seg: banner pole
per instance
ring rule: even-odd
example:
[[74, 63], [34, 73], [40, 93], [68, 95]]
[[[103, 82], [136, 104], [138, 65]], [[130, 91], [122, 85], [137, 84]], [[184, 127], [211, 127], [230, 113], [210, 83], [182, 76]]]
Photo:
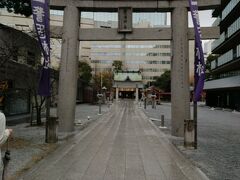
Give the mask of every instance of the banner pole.
[[197, 149], [198, 144], [197, 140], [198, 142], [197, 135], [197, 102], [195, 99], [193, 102], [193, 113], [194, 127], [195, 132], [194, 133], [194, 148]]
[[200, 23], [198, 11], [197, 0], [189, 0], [189, 5], [191, 13], [193, 23], [194, 27], [195, 35], [195, 52], [194, 71], [194, 88], [193, 107], [193, 112], [194, 128], [195, 132], [194, 133], [194, 147], [196, 150], [198, 145], [197, 136], [198, 132], [197, 131], [197, 101], [200, 99], [202, 90], [203, 90], [205, 77], [205, 65], [203, 51], [201, 37]]
[[48, 139], [49, 135], [48, 128], [50, 121], [49, 123], [50, 119], [50, 96], [47, 96], [46, 99], [46, 105], [45, 103], [46, 111], [46, 117], [45, 132], [45, 142], [48, 143]]

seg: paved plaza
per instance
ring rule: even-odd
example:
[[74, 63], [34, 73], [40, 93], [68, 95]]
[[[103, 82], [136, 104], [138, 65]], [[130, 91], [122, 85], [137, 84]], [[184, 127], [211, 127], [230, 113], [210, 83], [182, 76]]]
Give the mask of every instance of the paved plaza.
[[21, 178], [27, 180], [38, 180], [42, 179], [61, 180], [99, 180], [97, 179], [112, 180], [122, 179], [129, 180], [139, 180], [143, 179], [148, 180], [183, 180], [190, 179], [194, 180], [201, 179], [208, 179], [204, 174], [179, 152], [175, 148], [168, 140], [164, 134], [152, 123], [148, 119], [142, 111], [135, 105], [133, 101], [122, 101], [111, 106], [111, 110], [96, 121], [91, 124], [72, 139], [58, 149]]
[[[13, 129], [14, 133], [13, 135], [13, 139], [10, 139], [9, 146], [11, 153], [11, 159], [8, 166], [7, 175], [8, 180], [19, 180], [18, 176], [20, 175], [30, 168], [41, 159], [46, 157], [49, 153], [49, 152], [53, 151], [67, 140], [59, 135], [59, 140], [57, 144], [49, 144], [45, 143], [45, 126], [30, 126], [30, 123], [20, 123], [19, 124], [18, 119], [22, 120], [22, 116], [17, 116], [13, 119], [7, 119], [11, 122], [9, 127]], [[83, 130], [81, 129], [87, 128], [90, 123], [95, 121], [101, 117], [98, 115], [99, 111], [98, 105], [84, 104], [80, 104], [76, 106], [76, 111], [75, 116], [77, 125], [75, 126], [75, 130], [72, 135], [77, 134]], [[102, 114], [108, 113], [109, 109], [106, 104], [102, 106]], [[51, 108], [51, 115], [56, 116], [56, 108]], [[2, 146], [2, 153], [5, 153], [6, 146]], [[45, 117], [41, 119], [45, 122]], [[25, 115], [26, 117], [31, 115]], [[14, 123], [14, 122], [18, 122], [18, 124]]]
[[[181, 147], [183, 143], [182, 144], [182, 140], [173, 139], [173, 141], [182, 153], [197, 165], [210, 179], [215, 180], [240, 180], [240, 143], [239, 139], [240, 135], [240, 112], [233, 111], [233, 112], [227, 109], [216, 109], [204, 106], [198, 106], [198, 150], [187, 150]], [[163, 103], [162, 105], [158, 105], [156, 109], [152, 109], [149, 105], [146, 110], [142, 109], [149, 118], [154, 118], [159, 119], [162, 114], [165, 116], [165, 123], [168, 129], [163, 131], [167, 134], [170, 134], [171, 124], [171, 103]], [[159, 122], [155, 122], [155, 124], [160, 124]]]

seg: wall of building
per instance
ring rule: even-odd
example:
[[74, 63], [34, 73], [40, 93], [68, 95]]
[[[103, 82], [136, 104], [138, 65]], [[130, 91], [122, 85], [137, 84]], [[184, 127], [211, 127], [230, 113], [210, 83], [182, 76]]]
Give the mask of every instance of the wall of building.
[[[165, 71], [170, 69], [171, 65], [171, 60], [170, 41], [130, 41], [126, 42], [112, 41], [109, 42], [105, 41], [99, 41], [97, 42], [91, 42], [91, 48], [89, 53], [90, 53], [89, 57], [92, 69], [93, 69], [93, 73], [97, 73], [101, 71], [108, 70], [112, 70], [112, 63], [115, 61], [123, 61], [123, 70], [139, 70], [143, 73], [144, 82], [153, 81], [154, 76], [159, 76]], [[84, 56], [83, 53], [82, 51], [81, 56]]]
[[40, 50], [37, 41], [33, 38], [24, 33], [14, 29], [1, 25], [0, 26], [0, 74], [0, 83], [7, 83], [7, 86], [5, 88], [1, 87], [0, 92], [1, 100], [0, 104], [4, 106], [4, 110], [7, 115], [13, 115], [30, 112], [30, 89], [36, 85], [38, 76], [37, 71], [33, 67], [40, 63]]
[[[141, 70], [143, 75], [143, 80], [145, 84], [150, 81], [153, 81], [155, 76], [160, 76], [165, 70], [169, 70], [171, 67], [171, 46], [170, 41], [117, 41], [106, 41], [88, 42], [84, 41], [80, 42], [79, 55], [79, 60], [88, 62], [91, 66], [93, 70], [93, 74], [107, 70], [112, 70], [112, 62], [115, 60], [119, 60], [123, 61], [124, 69], [127, 70]], [[102, 13], [82, 12], [81, 24], [81, 28], [116, 28], [118, 23], [117, 20], [117, 13]], [[133, 27], [138, 28], [167, 27], [167, 15], [164, 13], [133, 13]], [[7, 23], [15, 28], [26, 27], [25, 29], [32, 30], [33, 22], [31, 17], [27, 18], [26, 17], [8, 13], [3, 11], [1, 14], [0, 23]], [[58, 69], [61, 56], [61, 39], [51, 39], [51, 64], [54, 69]], [[62, 26], [63, 16], [63, 11], [58, 11], [52, 10], [50, 18], [51, 20], [50, 25]], [[192, 79], [193, 73], [193, 56], [194, 54], [193, 43], [190, 42], [189, 48], [190, 66], [190, 79]]]
[[240, 10], [239, 12], [240, 5], [240, 1], [234, 0], [228, 0], [221, 4], [219, 13], [213, 13], [218, 16], [218, 22], [220, 27], [221, 35], [219, 39], [215, 40], [212, 44], [212, 53], [219, 55], [216, 59], [211, 62], [211, 79], [205, 83], [205, 89], [207, 93], [207, 99], [206, 101], [207, 105], [212, 106], [235, 109], [239, 110], [240, 98], [239, 99], [240, 89], [240, 62], [239, 64], [240, 56], [240, 41], [238, 40], [240, 37]]

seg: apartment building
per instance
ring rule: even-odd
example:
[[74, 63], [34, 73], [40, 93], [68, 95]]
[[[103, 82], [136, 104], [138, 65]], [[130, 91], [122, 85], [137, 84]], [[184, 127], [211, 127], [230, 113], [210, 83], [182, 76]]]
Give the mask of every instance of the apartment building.
[[221, 6], [213, 12], [213, 16], [218, 17], [217, 21], [220, 27], [220, 38], [216, 40], [212, 43], [212, 54], [217, 54], [219, 58], [217, 58], [211, 62], [211, 79], [205, 83], [206, 97], [206, 104], [209, 106], [234, 109], [240, 111], [240, 39], [240, 1], [238, 0], [230, 0], [224, 1], [222, 0]]
[[[154, 77], [159, 76], [171, 67], [171, 52], [170, 41], [93, 41], [91, 42], [81, 42], [80, 58], [89, 62], [93, 70], [93, 74], [112, 70], [112, 65], [114, 61], [122, 61], [123, 65], [123, 70], [128, 71], [136, 71], [141, 70], [143, 78], [143, 83], [146, 84], [151, 81], [154, 81]], [[82, 14], [81, 25], [82, 28], [118, 28], [117, 13], [96, 13], [91, 16], [90, 12], [86, 12]], [[167, 27], [166, 21], [167, 15], [164, 13], [133, 13], [133, 28], [144, 28], [163, 27]]]

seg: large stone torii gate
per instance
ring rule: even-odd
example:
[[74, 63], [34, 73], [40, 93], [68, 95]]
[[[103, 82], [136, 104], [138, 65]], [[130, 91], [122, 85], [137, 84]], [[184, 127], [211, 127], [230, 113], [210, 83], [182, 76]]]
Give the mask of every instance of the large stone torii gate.
[[[50, 0], [51, 9], [59, 9], [64, 10], [63, 28], [51, 27], [51, 31], [55, 38], [62, 38], [62, 46], [60, 67], [58, 111], [59, 123], [59, 130], [62, 132], [70, 132], [74, 130], [75, 109], [77, 84], [77, 68], [79, 48], [79, 41], [94, 41], [147, 40], [171, 40], [172, 52], [171, 68], [172, 110], [172, 135], [177, 136], [183, 136], [184, 130], [184, 119], [190, 119], [189, 84], [189, 65], [188, 40], [194, 40], [194, 32], [193, 28], [188, 28], [188, 0], [104, 0]], [[80, 15], [81, 11], [107, 12], [117, 12], [120, 7], [131, 7], [133, 11], [140, 12], [153, 12], [157, 11], [166, 12], [171, 12], [171, 28], [133, 29], [132, 33], [118, 33], [118, 29], [80, 29]], [[219, 37], [219, 27], [208, 27], [206, 28], [202, 28], [202, 35], [203, 39], [214, 39]], [[220, 5], [221, 0], [198, 0], [199, 10], [212, 9]]]

